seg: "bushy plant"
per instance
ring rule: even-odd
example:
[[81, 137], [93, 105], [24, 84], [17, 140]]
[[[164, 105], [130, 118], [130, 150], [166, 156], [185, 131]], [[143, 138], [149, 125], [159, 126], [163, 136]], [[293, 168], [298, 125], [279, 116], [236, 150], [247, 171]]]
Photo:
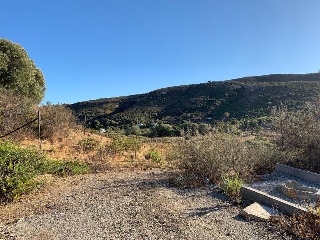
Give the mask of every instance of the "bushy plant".
[[226, 174], [222, 176], [222, 180], [220, 186], [220, 187], [224, 193], [234, 201], [234, 202], [239, 203], [241, 200], [240, 190], [243, 184], [244, 184], [244, 180], [239, 177], [239, 174], [235, 174], [234, 176], [230, 176], [227, 174]]
[[126, 135], [137, 135], [141, 134], [141, 130], [139, 126], [135, 125], [134, 126], [128, 127], [125, 131]]
[[[31, 99], [19, 95], [14, 92], [0, 87], [0, 136], [8, 133], [22, 126], [28, 122], [36, 118], [37, 116], [36, 106]], [[34, 136], [34, 131], [30, 125], [14, 133], [7, 137], [8, 138], [16, 140], [20, 140], [25, 138]]]
[[29, 57], [27, 53], [23, 48], [23, 47], [6, 39], [0, 39], [0, 86], [8, 89], [12, 90], [20, 95], [28, 98], [37, 104], [43, 99], [45, 90], [45, 84], [44, 77], [40, 69], [36, 67], [34, 61]]
[[32, 189], [37, 183], [32, 179], [40, 174], [45, 160], [45, 156], [39, 152], [33, 149], [25, 149], [11, 142], [0, 142], [0, 194], [1, 198], [9, 200], [15, 199], [19, 198], [21, 194]]
[[153, 126], [150, 130], [150, 136], [153, 137], [163, 137], [172, 136], [174, 135], [174, 131], [173, 127], [169, 124], [158, 124], [160, 125]]
[[76, 121], [74, 116], [73, 115], [71, 110], [60, 104], [55, 105], [48, 103], [47, 104], [41, 107], [40, 106], [41, 120], [41, 137], [45, 139], [49, 139], [52, 140], [56, 138], [56, 137], [63, 136], [67, 131], [76, 126]]
[[[256, 143], [244, 141], [240, 138], [225, 134], [216, 134], [212, 135], [202, 136], [195, 137], [185, 141], [180, 144], [178, 150], [180, 154], [178, 162], [178, 168], [180, 168], [184, 177], [179, 178], [189, 181], [182, 183], [184, 185], [204, 185], [206, 178], [210, 182], [216, 182], [220, 181], [223, 174], [230, 173], [232, 174], [237, 173], [243, 178], [247, 178], [254, 174], [256, 170], [265, 167], [265, 164], [273, 165], [274, 162], [272, 149], [268, 149], [269, 146], [262, 143]], [[270, 166], [269, 170], [273, 170]]]
[[0, 141], [0, 197], [4, 200], [10, 201], [14, 199], [18, 199], [22, 194], [31, 190], [39, 184], [35, 179], [38, 175], [48, 173], [61, 176], [70, 175], [81, 174], [89, 172], [89, 166], [85, 163], [81, 163], [74, 161], [59, 161], [47, 160], [43, 153], [31, 148], [24, 148], [15, 143], [7, 141]]
[[93, 138], [88, 138], [90, 137], [82, 139], [78, 142], [78, 146], [80, 146], [83, 151], [87, 153], [98, 149], [99, 145], [99, 141]]
[[301, 239], [316, 240], [320, 239], [320, 215], [316, 212], [312, 210], [298, 214], [295, 214], [289, 217], [282, 216], [274, 218], [272, 220], [273, 226], [274, 224], [276, 228], [281, 230], [292, 236], [292, 239]]
[[110, 146], [111, 150], [114, 154], [120, 154], [126, 151], [137, 151], [141, 148], [142, 144], [139, 138], [135, 137], [113, 136], [112, 139]]
[[145, 156], [145, 157], [148, 161], [149, 159], [154, 163], [159, 164], [161, 162], [162, 158], [161, 154], [156, 150], [151, 150], [147, 152]]
[[90, 168], [88, 164], [75, 161], [62, 161], [52, 160], [48, 160], [43, 163], [43, 167], [42, 168], [44, 173], [52, 174], [60, 176], [67, 176], [81, 174], [85, 174], [89, 172]]
[[320, 172], [320, 164], [319, 160], [320, 152], [320, 109], [319, 104], [306, 104], [303, 108], [295, 112], [289, 111], [284, 107], [273, 110], [273, 116], [272, 125], [279, 135], [276, 139], [277, 144], [281, 150], [287, 156], [287, 160], [289, 164], [299, 168]]

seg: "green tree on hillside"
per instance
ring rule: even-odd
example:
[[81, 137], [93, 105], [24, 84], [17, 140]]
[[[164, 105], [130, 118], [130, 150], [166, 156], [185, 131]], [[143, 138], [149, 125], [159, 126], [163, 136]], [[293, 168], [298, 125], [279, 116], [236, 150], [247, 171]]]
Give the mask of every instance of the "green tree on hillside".
[[45, 86], [44, 77], [40, 69], [36, 67], [33, 61], [29, 57], [27, 53], [20, 45], [5, 39], [0, 39], [0, 87], [14, 91], [18, 95], [27, 97], [32, 100], [36, 103], [38, 103], [43, 99], [45, 90]]
[[163, 137], [172, 136], [174, 132], [173, 127], [171, 125], [167, 124], [158, 124], [160, 125], [153, 126], [151, 129], [151, 134], [149, 134], [153, 137]]

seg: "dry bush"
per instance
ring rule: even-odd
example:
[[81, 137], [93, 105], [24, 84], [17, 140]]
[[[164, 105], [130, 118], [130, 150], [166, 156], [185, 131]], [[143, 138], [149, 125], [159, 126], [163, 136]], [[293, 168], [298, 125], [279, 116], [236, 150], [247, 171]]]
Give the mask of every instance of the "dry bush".
[[285, 107], [273, 110], [273, 121], [272, 123], [275, 130], [279, 133], [279, 137], [276, 138], [276, 142], [282, 152], [286, 155], [288, 164], [292, 165], [292, 166], [317, 172], [320, 172], [320, 164], [319, 160], [320, 154], [320, 109], [319, 104], [306, 104], [303, 109], [293, 112], [288, 111]]
[[239, 174], [241, 178], [247, 179], [263, 166], [267, 163], [272, 171], [275, 161], [273, 158], [274, 154], [269, 145], [259, 142], [253, 142], [241, 141], [241, 139], [230, 135], [215, 134], [205, 136], [195, 137], [180, 144], [178, 151], [179, 155], [178, 167], [182, 170], [182, 174], [177, 178], [177, 182], [179, 185], [192, 186], [199, 186], [208, 183], [219, 182], [224, 174], [228, 174], [231, 176]]
[[53, 141], [57, 138], [59, 137], [63, 137], [67, 134], [69, 130], [76, 127], [76, 120], [74, 115], [73, 115], [71, 110], [60, 104], [54, 105], [48, 103], [45, 105], [40, 107], [41, 117], [41, 138], [46, 139]]
[[316, 240], [320, 239], [320, 215], [315, 213], [312, 211], [308, 211], [297, 215], [293, 215], [289, 217], [286, 216], [274, 217], [271, 220], [272, 226], [273, 224], [276, 229], [286, 232], [286, 233], [291, 235], [293, 239], [303, 239]]
[[[11, 91], [1, 88], [0, 89], [0, 136], [4, 135], [24, 125], [30, 121], [37, 118], [37, 106], [29, 99], [25, 97], [20, 96]], [[30, 137], [29, 138], [34, 136], [35, 134], [32, 127], [28, 125], [28, 127], [23, 128], [5, 138], [9, 139], [20, 140]]]

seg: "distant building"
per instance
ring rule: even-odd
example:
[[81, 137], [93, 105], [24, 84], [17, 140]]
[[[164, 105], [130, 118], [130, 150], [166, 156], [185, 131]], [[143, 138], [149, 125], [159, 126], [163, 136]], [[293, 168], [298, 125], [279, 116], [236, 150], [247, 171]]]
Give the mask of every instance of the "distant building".
[[104, 128], [100, 128], [99, 131], [101, 133], [106, 133], [106, 130]]

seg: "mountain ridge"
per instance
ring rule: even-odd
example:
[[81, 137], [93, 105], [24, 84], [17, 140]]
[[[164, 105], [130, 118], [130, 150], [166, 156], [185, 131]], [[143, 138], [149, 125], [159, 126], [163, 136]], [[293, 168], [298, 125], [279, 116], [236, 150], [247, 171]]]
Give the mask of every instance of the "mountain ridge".
[[311, 73], [307, 74], [274, 74], [258, 76], [253, 76], [221, 81], [210, 81], [203, 83], [175, 86], [158, 89], [147, 93], [111, 98], [104, 98], [76, 103], [67, 105], [75, 114], [81, 120], [88, 119], [89, 124], [95, 127], [93, 123], [99, 123], [102, 127], [106, 127], [110, 126], [123, 128], [134, 124], [143, 123], [159, 122], [173, 124], [180, 124], [187, 121], [194, 122], [206, 122], [210, 123], [215, 120], [221, 120], [226, 112], [231, 116], [229, 117], [239, 119], [247, 117], [251, 118], [269, 115], [272, 107], [282, 104], [286, 104], [290, 110], [296, 108], [308, 101], [313, 101], [320, 95], [320, 73]]

